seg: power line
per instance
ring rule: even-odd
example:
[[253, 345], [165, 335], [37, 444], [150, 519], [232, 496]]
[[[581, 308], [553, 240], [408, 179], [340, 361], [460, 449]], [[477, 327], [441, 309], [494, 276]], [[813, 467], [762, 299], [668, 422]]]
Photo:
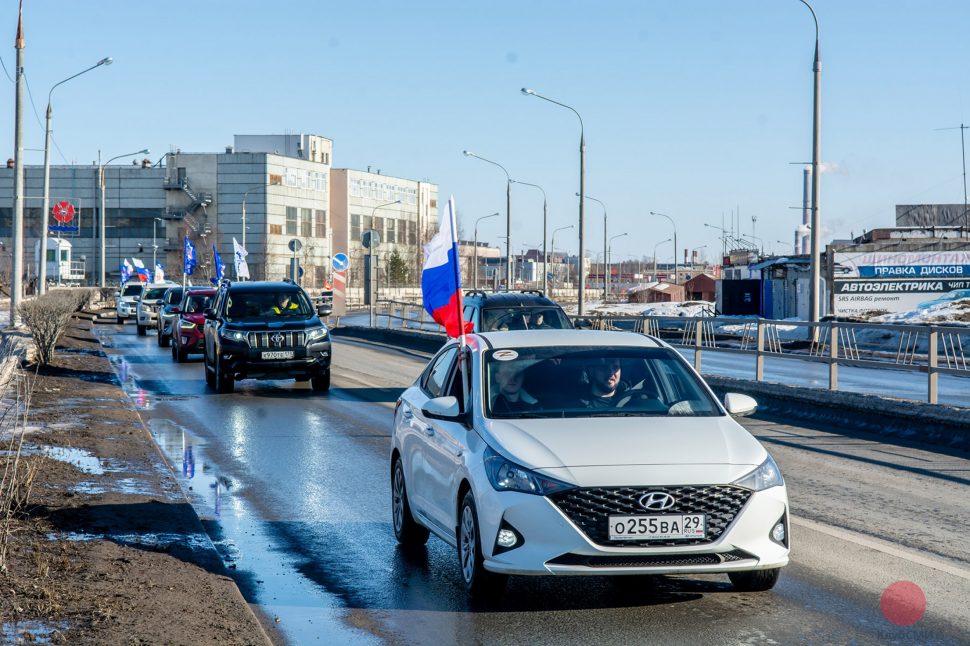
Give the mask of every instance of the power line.
[[[24, 73], [24, 79], [29, 99], [36, 119], [46, 139], [46, 126], [41, 119], [32, 95], [26, 73]], [[51, 133], [51, 141], [63, 160], [65, 164], [69, 163], [66, 157], [60, 148], [53, 136]]]
[[14, 80], [10, 75], [7, 69], [2, 57], [0, 57], [0, 66], [3, 70], [9, 81], [13, 84]]

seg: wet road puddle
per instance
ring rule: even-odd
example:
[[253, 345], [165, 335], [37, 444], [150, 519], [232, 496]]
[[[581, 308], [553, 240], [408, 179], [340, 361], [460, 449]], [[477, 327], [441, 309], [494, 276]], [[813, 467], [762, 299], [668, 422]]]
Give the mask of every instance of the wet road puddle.
[[51, 644], [58, 633], [68, 630], [72, 625], [67, 622], [53, 622], [25, 621], [19, 622], [3, 623], [0, 627], [0, 635], [4, 644], [26, 643], [33, 644]]

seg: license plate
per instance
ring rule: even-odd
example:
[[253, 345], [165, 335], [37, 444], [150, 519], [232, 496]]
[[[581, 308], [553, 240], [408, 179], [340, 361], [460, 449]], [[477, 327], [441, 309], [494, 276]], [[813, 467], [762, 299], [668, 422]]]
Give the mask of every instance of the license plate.
[[291, 351], [265, 351], [261, 353], [261, 358], [264, 360], [269, 360], [290, 359], [294, 358], [294, 351], [290, 350]]
[[705, 538], [706, 518], [704, 514], [692, 514], [688, 515], [630, 516], [609, 516], [609, 534], [610, 540], [652, 540], [701, 539]]

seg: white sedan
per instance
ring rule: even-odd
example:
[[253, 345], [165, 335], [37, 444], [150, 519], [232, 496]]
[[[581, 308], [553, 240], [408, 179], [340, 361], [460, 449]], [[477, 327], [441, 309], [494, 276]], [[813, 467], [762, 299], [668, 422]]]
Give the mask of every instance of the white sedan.
[[771, 589], [789, 558], [788, 498], [784, 481], [768, 451], [730, 416], [754, 413], [756, 402], [747, 395], [727, 394], [722, 405], [688, 362], [660, 340], [639, 334], [569, 330], [470, 334], [463, 349], [454, 341], [442, 348], [396, 405], [390, 460], [393, 529], [400, 544], [413, 547], [425, 544], [431, 532], [457, 549], [465, 588], [474, 597], [499, 593], [509, 575], [617, 575], [727, 573], [737, 590], [760, 591]]

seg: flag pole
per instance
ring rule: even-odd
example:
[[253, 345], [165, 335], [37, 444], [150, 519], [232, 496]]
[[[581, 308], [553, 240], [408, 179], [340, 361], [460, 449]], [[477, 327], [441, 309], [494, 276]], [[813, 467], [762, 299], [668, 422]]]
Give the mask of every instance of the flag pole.
[[450, 197], [448, 204], [448, 216], [450, 220], [452, 247], [455, 253], [455, 263], [454, 268], [458, 297], [456, 301], [459, 329], [459, 341], [458, 364], [462, 380], [463, 409], [461, 412], [466, 413], [470, 410], [469, 403], [470, 396], [468, 367], [465, 360], [466, 348], [465, 322], [463, 316], [463, 296], [461, 280], [460, 257], [457, 236], [457, 226], [454, 205], [454, 198]]

